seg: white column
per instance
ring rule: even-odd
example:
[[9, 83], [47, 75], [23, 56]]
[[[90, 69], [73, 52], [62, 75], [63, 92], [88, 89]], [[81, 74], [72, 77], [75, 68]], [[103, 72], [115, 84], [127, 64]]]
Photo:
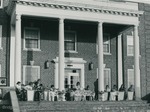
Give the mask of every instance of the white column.
[[100, 22], [98, 24], [98, 90], [100, 91], [104, 91], [104, 74], [103, 59], [103, 25], [102, 24], [104, 23]]
[[85, 82], [84, 69], [84, 64], [83, 64], [80, 72], [81, 78], [81, 79], [80, 83], [82, 88], [85, 88]]
[[18, 81], [22, 82], [21, 81], [21, 15], [20, 14], [16, 14], [16, 33], [15, 48], [15, 83]]
[[55, 88], [59, 88], [58, 85], [59, 87], [58, 82], [59, 82], [58, 79], [59, 81], [58, 77], [59, 79], [58, 74], [58, 63], [55, 63], [55, 80], [54, 84]]
[[10, 76], [10, 80], [9, 78], [10, 82], [10, 86], [15, 86], [15, 68], [14, 70], [15, 63], [14, 65], [15, 61], [15, 26], [11, 24], [11, 35], [10, 40], [11, 38], [10, 43], [10, 74], [9, 72]]
[[59, 21], [59, 90], [62, 90], [60, 91], [64, 90], [64, 65], [65, 67], [64, 58], [64, 19], [60, 18]]
[[68, 83], [70, 89], [71, 87], [71, 77], [72, 76], [68, 75]]
[[123, 83], [123, 79], [122, 66], [122, 34], [118, 35], [118, 39], [117, 37], [118, 41], [118, 90], [120, 87]]
[[134, 27], [134, 33], [133, 31], [134, 37], [134, 73], [135, 83], [134, 81], [135, 85], [134, 83], [135, 87], [135, 93], [136, 99], [140, 99], [141, 98], [141, 94], [140, 81], [139, 65], [139, 40], [138, 31], [138, 27], [136, 24]]

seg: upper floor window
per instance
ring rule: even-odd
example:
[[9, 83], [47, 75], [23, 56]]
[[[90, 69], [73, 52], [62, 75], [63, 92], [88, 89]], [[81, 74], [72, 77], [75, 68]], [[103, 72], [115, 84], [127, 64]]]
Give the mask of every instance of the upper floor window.
[[65, 31], [65, 42], [64, 40], [65, 47], [65, 51], [70, 52], [76, 52], [77, 48], [76, 50], [76, 32], [72, 31]]
[[3, 0], [0, 0], [0, 8], [4, 7], [3, 6]]
[[110, 36], [108, 34], [104, 34], [103, 41], [103, 52], [107, 54], [110, 54]]
[[133, 42], [133, 36], [129, 36], [128, 34], [127, 39], [127, 56], [133, 56], [134, 51]]
[[37, 28], [25, 28], [24, 31], [24, 49], [31, 50], [40, 50], [40, 30]]
[[[103, 39], [103, 53], [106, 54], [110, 54], [110, 35], [108, 34], [104, 34]], [[97, 39], [96, 49], [97, 55], [98, 53], [98, 41]]]

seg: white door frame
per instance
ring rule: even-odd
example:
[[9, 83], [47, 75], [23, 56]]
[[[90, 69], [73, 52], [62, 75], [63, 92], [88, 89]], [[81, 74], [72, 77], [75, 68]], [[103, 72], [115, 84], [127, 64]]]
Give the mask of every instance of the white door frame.
[[[82, 88], [85, 88], [85, 69], [84, 65], [86, 62], [87, 61], [83, 60], [83, 58], [65, 58], [65, 69], [80, 69], [81, 71], [80, 75], [81, 79], [80, 78], [81, 82], [80, 83]], [[58, 65], [59, 65], [58, 61], [58, 57], [57, 57], [54, 59], [53, 60], [55, 64], [55, 81], [54, 82], [55, 88], [59, 88], [59, 81], [60, 83], [59, 78]]]
[[[65, 70], [65, 79], [67, 77], [68, 80], [68, 84], [70, 89], [71, 88], [71, 76], [77, 76], [79, 78], [80, 82], [82, 81], [80, 80], [80, 72], [77, 72], [77, 73], [68, 73], [67, 75]], [[70, 68], [66, 70], [70, 70]], [[72, 70], [72, 69], [71, 69]], [[79, 69], [78, 69], [79, 70]], [[71, 71], [70, 72], [71, 72]]]

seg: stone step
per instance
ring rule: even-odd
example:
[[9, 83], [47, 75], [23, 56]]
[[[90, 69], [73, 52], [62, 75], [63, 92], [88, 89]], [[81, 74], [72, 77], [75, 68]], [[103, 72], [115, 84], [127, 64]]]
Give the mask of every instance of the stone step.
[[19, 101], [20, 108], [22, 111], [23, 112], [49, 112], [53, 111], [58, 112], [89, 112], [99, 112], [97, 111], [104, 112], [148, 112], [145, 110], [147, 110], [149, 106], [146, 102], [142, 101], [109, 101], [105, 102], [93, 101], [83, 101], [77, 102], [73, 101], [59, 102], [41, 101], [21, 101], [20, 103]]
[[67, 105], [71, 104], [70, 105], [74, 104], [78, 105], [76, 104], [93, 104], [108, 105], [112, 105], [110, 104], [115, 105], [119, 105], [117, 104], [122, 105], [131, 105], [131, 104], [135, 105], [139, 105], [144, 104], [144, 105], [148, 103], [145, 101], [102, 101], [104, 102], [100, 101], [53, 101], [55, 102], [47, 101], [19, 101], [20, 106], [22, 103], [23, 105], [28, 104], [28, 105], [31, 104], [36, 104], [34, 105], [41, 104], [46, 104], [44, 103], [48, 104], [46, 103], [51, 104], [56, 104], [54, 105], [59, 104], [57, 105], [62, 104], [69, 104]]

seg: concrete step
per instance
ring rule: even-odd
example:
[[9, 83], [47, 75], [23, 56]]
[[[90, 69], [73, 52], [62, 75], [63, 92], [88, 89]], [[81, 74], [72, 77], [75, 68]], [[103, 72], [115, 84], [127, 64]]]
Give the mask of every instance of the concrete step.
[[58, 102], [42, 101], [21, 101], [20, 103], [19, 101], [20, 108], [22, 112], [49, 112], [53, 111], [58, 112], [91, 112], [99, 112], [97, 111], [104, 112], [147, 112], [147, 110], [149, 107], [149, 106], [146, 102], [142, 101], [108, 101], [104, 102], [94, 101], [82, 101], [78, 102], [72, 101]]

